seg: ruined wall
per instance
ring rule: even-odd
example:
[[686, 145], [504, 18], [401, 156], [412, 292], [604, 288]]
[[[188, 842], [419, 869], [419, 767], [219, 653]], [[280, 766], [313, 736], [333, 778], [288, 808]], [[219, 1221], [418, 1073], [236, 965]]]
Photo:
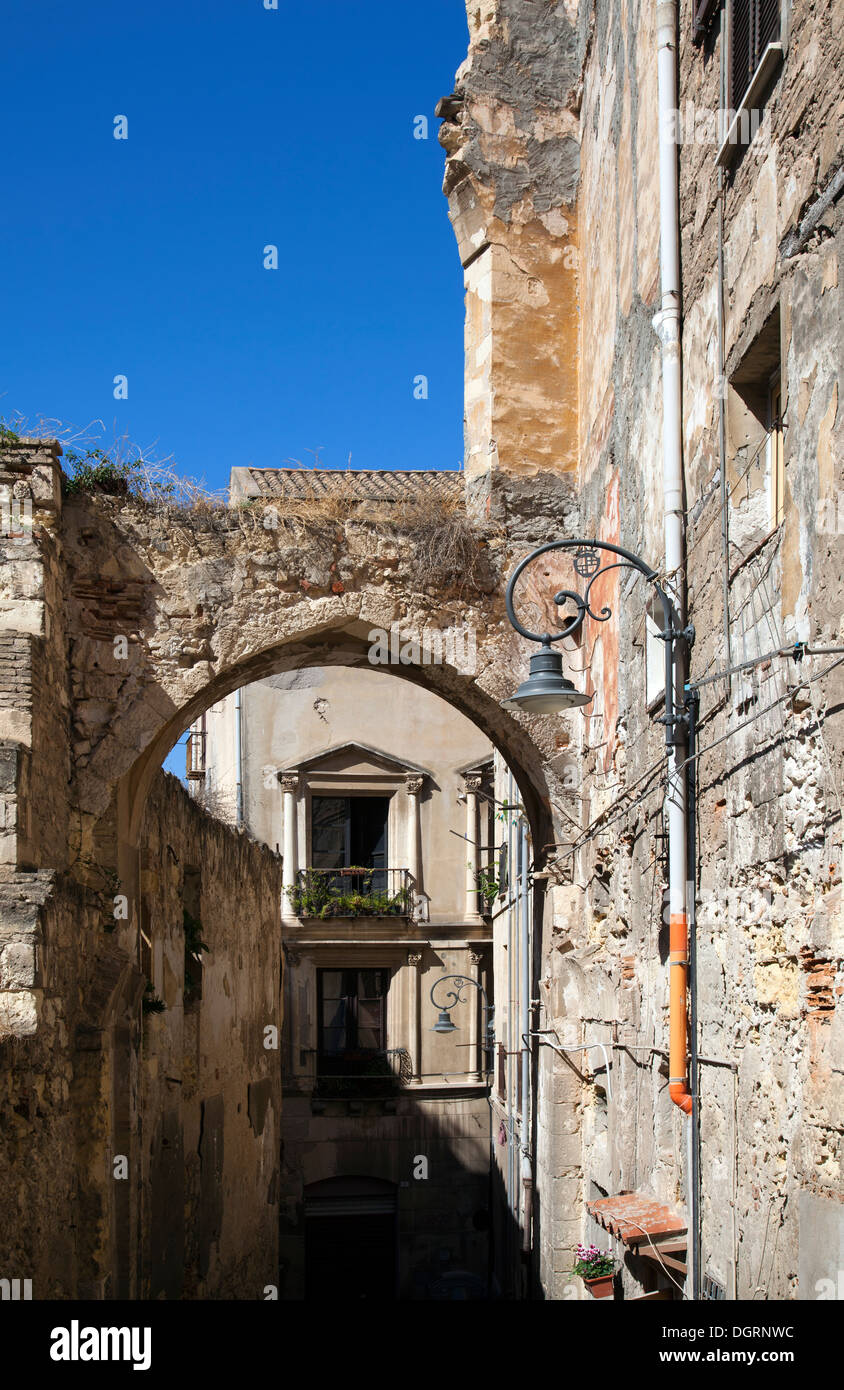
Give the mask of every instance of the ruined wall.
[[[280, 1023], [280, 868], [271, 853], [200, 814], [177, 782], [162, 776], [149, 803], [142, 848], [142, 953], [137, 964], [120, 945], [116, 928], [117, 881], [101, 892], [47, 871], [10, 874], [0, 885], [0, 967], [7, 1008], [0, 1025], [0, 1265], [3, 1277], [31, 1279], [33, 1298], [188, 1297], [262, 1298], [265, 1284], [276, 1284], [278, 1143], [281, 1096], [279, 1050], [264, 1050], [264, 1027]], [[191, 900], [210, 951], [203, 955], [202, 998], [183, 1007], [185, 867], [199, 866], [200, 882]], [[161, 1014], [147, 1013], [141, 1003], [147, 983], [168, 1008]], [[23, 1029], [21, 1012], [34, 998], [38, 1018]]]
[[[203, 815], [175, 779], [162, 775], [149, 800], [142, 830], [141, 921], [144, 973], [163, 1012], [144, 1012], [140, 1058], [142, 1135], [142, 1297], [255, 1299], [277, 1281], [278, 1198], [281, 1103], [280, 1047], [265, 1047], [266, 1028], [281, 1030], [280, 860], [265, 847]], [[185, 926], [207, 946], [198, 961], [185, 950]]]
[[1, 1277], [31, 1279], [33, 1299], [115, 1296], [115, 1255], [112, 1238], [115, 1192], [110, 1172], [114, 1034], [122, 1019], [118, 1001], [124, 996], [140, 998], [142, 979], [112, 941], [112, 903], [68, 879], [45, 871], [9, 876], [0, 885], [0, 955], [6, 999], [37, 1000], [38, 1019], [17, 1036], [12, 1030], [22, 1022], [12, 1007], [0, 1022], [0, 1257]]
[[[64, 867], [67, 861], [67, 785], [70, 767], [69, 732], [69, 694], [64, 627], [61, 614], [64, 595], [63, 553], [58, 523], [61, 504], [57, 460], [61, 450], [52, 442], [3, 442], [0, 452], [0, 766], [0, 866], [33, 868]], [[49, 769], [49, 792], [41, 780]]]
[[445, 119], [438, 138], [448, 154], [444, 187], [464, 269], [466, 293], [465, 468], [479, 482], [500, 470], [512, 474], [570, 470], [576, 467], [577, 378], [577, 283], [571, 272], [577, 254], [573, 207], [578, 174], [577, 118], [574, 107], [577, 72], [575, 37], [568, 6], [563, 3], [525, 3], [521, 0], [487, 0], [482, 4], [467, 3], [470, 43], [469, 56], [457, 73], [454, 93], [440, 108]]
[[[197, 914], [216, 923], [225, 959], [212, 990], [212, 1036], [179, 1014], [178, 874], [173, 856], [197, 870], [198, 811], [159, 800], [162, 828], [146, 805], [162, 759], [180, 733], [205, 707], [251, 681], [301, 667], [365, 665], [371, 628], [471, 625], [478, 637], [477, 672], [467, 673], [450, 662], [400, 671], [440, 695], [475, 723], [514, 768], [540, 844], [549, 842], [559, 782], [558, 756], [568, 736], [537, 721], [515, 720], [499, 706], [524, 658], [503, 611], [502, 587], [519, 547], [539, 537], [569, 505], [570, 489], [546, 475], [541, 488], [515, 486], [482, 520], [467, 520], [463, 492], [443, 506], [437, 493], [391, 507], [349, 502], [344, 474], [323, 508], [265, 507], [256, 499], [227, 510], [180, 511], [121, 495], [62, 495], [57, 446], [30, 442], [2, 450], [10, 487], [25, 492], [34, 476], [50, 505], [36, 510], [32, 532], [4, 575], [3, 637], [12, 642], [2, 672], [4, 814], [8, 827], [0, 907], [5, 1115], [26, 1117], [19, 1138], [0, 1145], [6, 1193], [15, 1193], [21, 1217], [8, 1213], [9, 1278], [38, 1276], [34, 1296], [136, 1297], [142, 1291], [251, 1297], [269, 1253], [264, 1217], [276, 1200], [266, 1156], [277, 1132], [274, 1097], [243, 1089], [243, 1067], [256, 1065], [248, 1016], [261, 986], [229, 933], [241, 919], [230, 890], [246, 852], [234, 845], [235, 869], [227, 872], [219, 832], [207, 832], [220, 899]], [[42, 665], [19, 677], [17, 652], [37, 618]], [[242, 1217], [246, 1190], [253, 1200], [243, 1224], [255, 1250], [243, 1264], [225, 1204]], [[227, 1153], [242, 1161], [250, 1178], [243, 1194], [231, 1191]], [[141, 1001], [148, 978], [169, 1007], [158, 1016], [143, 1011]], [[484, 1242], [475, 1226], [462, 1228], [455, 1258]], [[44, 729], [39, 756], [29, 759], [29, 722]], [[186, 1223], [171, 1220], [184, 1185]], [[260, 965], [269, 946], [263, 936], [252, 953]], [[114, 1178], [114, 1161], [126, 1158], [128, 1177]], [[245, 909], [256, 903], [249, 886], [239, 892]], [[31, 1158], [19, 1176], [23, 1147]], [[191, 1159], [180, 1177], [178, 1156]], [[33, 610], [25, 586], [38, 594]]]

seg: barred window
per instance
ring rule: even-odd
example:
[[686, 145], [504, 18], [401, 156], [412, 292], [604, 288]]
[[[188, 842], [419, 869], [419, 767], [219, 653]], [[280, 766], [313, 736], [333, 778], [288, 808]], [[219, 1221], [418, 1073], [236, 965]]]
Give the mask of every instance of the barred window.
[[730, 14], [731, 22], [730, 73], [730, 107], [735, 110], [740, 106], [768, 45], [777, 42], [780, 36], [780, 9], [779, 0], [732, 0]]

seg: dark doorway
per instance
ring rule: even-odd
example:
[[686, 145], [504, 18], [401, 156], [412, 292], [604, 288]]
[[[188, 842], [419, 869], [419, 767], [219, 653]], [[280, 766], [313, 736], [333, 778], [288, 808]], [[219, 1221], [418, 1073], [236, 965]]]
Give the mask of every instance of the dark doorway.
[[394, 1185], [377, 1179], [341, 1177], [311, 1184], [305, 1188], [305, 1298], [317, 1301], [395, 1301], [397, 1286], [397, 1228], [396, 1193]]

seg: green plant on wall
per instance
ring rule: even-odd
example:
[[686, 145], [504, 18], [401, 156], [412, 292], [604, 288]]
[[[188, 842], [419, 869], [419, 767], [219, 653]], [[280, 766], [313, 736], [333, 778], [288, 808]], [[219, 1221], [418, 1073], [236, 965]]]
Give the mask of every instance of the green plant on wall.
[[[187, 909], [183, 909], [184, 953], [184, 995], [187, 1000], [198, 991], [201, 981], [201, 954], [211, 949], [202, 939], [202, 923], [190, 914]], [[195, 968], [199, 962], [199, 969]]]
[[166, 1008], [166, 1004], [155, 994], [153, 984], [148, 980], [146, 984], [142, 998], [142, 1011], [145, 1015], [150, 1014], [161, 1014]]
[[477, 870], [477, 888], [488, 910], [502, 892], [501, 882], [495, 877], [493, 869], [490, 865], [486, 868], [482, 867]]
[[[297, 916], [324, 919], [338, 916], [347, 917], [402, 915], [409, 911], [410, 889], [405, 885], [393, 893], [373, 886], [373, 876], [380, 871], [353, 866], [335, 875], [311, 870], [304, 871], [295, 887], [289, 893], [293, 911]], [[346, 889], [340, 885], [343, 877], [358, 880], [357, 885]]]
[[16, 430], [12, 428], [0, 417], [0, 449], [20, 442], [21, 436]]
[[64, 452], [63, 461], [68, 473], [63, 489], [68, 494], [99, 492], [115, 495], [127, 495], [138, 481], [140, 471], [136, 463], [115, 458], [99, 448], [90, 447], [83, 454], [71, 449]]

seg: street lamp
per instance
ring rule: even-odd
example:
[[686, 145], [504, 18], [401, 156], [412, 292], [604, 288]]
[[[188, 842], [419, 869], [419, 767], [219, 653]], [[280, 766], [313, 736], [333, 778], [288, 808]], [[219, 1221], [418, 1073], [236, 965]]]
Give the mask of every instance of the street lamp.
[[[504, 708], [531, 713], [554, 713], [589, 703], [591, 697], [580, 693], [562, 674], [562, 655], [551, 645], [577, 632], [587, 616], [596, 622], [605, 622], [613, 615], [606, 605], [597, 613], [591, 607], [591, 588], [602, 576], [615, 569], [629, 568], [639, 572], [652, 585], [661, 604], [664, 629], [658, 634], [665, 642], [665, 707], [666, 743], [673, 747], [675, 740], [675, 725], [684, 721], [685, 715], [676, 716], [674, 710], [675, 643], [680, 639], [693, 637], [693, 629], [677, 629], [672, 601], [658, 582], [658, 573], [632, 552], [610, 543], [578, 538], [550, 542], [536, 549], [518, 564], [508, 583], [505, 598], [507, 616], [514, 629], [528, 640], [540, 644], [540, 651], [531, 655], [529, 677], [512, 696], [502, 702]], [[574, 551], [573, 563], [576, 574], [587, 581], [582, 595], [566, 588], [553, 595], [556, 606], [573, 602], [577, 611], [554, 633], [535, 633], [527, 629], [516, 616], [514, 605], [515, 587], [523, 571], [539, 557], [553, 550]], [[603, 564], [603, 551], [616, 558], [609, 564]]]
[[550, 641], [543, 638], [541, 651], [530, 656], [530, 676], [514, 694], [501, 704], [505, 709], [525, 711], [531, 713], [552, 713], [588, 704], [592, 697], [578, 692], [573, 684], [562, 675], [562, 655], [551, 648]]
[[[588, 702], [562, 674], [562, 655], [551, 646], [578, 631], [587, 616], [595, 623], [605, 622], [613, 615], [606, 605], [596, 612], [591, 605], [592, 590], [599, 578], [613, 570], [630, 569], [640, 574], [652, 587], [661, 607], [663, 629], [657, 633], [665, 649], [664, 712], [658, 719], [664, 726], [667, 766], [665, 799], [668, 827], [669, 954], [669, 1097], [690, 1120], [690, 1206], [695, 1248], [699, 1239], [697, 1081], [694, 894], [687, 881], [695, 866], [689, 853], [687, 822], [686, 744], [694, 741], [696, 701], [692, 696], [678, 709], [679, 677], [685, 671], [688, 649], [694, 639], [694, 627], [681, 625], [676, 607], [660, 583], [659, 573], [630, 551], [608, 542], [578, 538], [552, 541], [534, 550], [516, 567], [508, 583], [505, 598], [507, 616], [514, 629], [527, 640], [540, 644], [540, 651], [530, 657], [530, 678], [502, 705], [506, 708], [544, 714], [562, 711]], [[534, 633], [523, 626], [514, 613], [514, 594], [517, 581], [528, 565], [541, 556], [556, 551], [573, 552], [573, 570], [584, 582], [582, 594], [564, 588], [554, 595], [555, 606], [574, 602], [576, 612], [564, 620], [556, 633]], [[692, 1286], [697, 1297], [699, 1260], [695, 1249], [692, 1255]], [[691, 1001], [691, 1028], [687, 1014]]]
[[[430, 993], [431, 1002], [438, 1011], [438, 1019], [430, 1031], [442, 1034], [451, 1033], [458, 1030], [458, 1026], [451, 1020], [450, 1009], [458, 1004], [466, 1003], [462, 993], [464, 986], [471, 985], [478, 990], [482, 997], [484, 1011], [486, 1018], [486, 1038], [485, 1051], [492, 1051], [494, 1042], [493, 1007], [489, 1005], [486, 993], [479, 982], [461, 975], [448, 975], [439, 978], [433, 983]], [[454, 981], [456, 987], [445, 992], [445, 1003], [439, 1003], [435, 997], [435, 990], [447, 981]], [[491, 1060], [486, 1068], [491, 1071]]]

